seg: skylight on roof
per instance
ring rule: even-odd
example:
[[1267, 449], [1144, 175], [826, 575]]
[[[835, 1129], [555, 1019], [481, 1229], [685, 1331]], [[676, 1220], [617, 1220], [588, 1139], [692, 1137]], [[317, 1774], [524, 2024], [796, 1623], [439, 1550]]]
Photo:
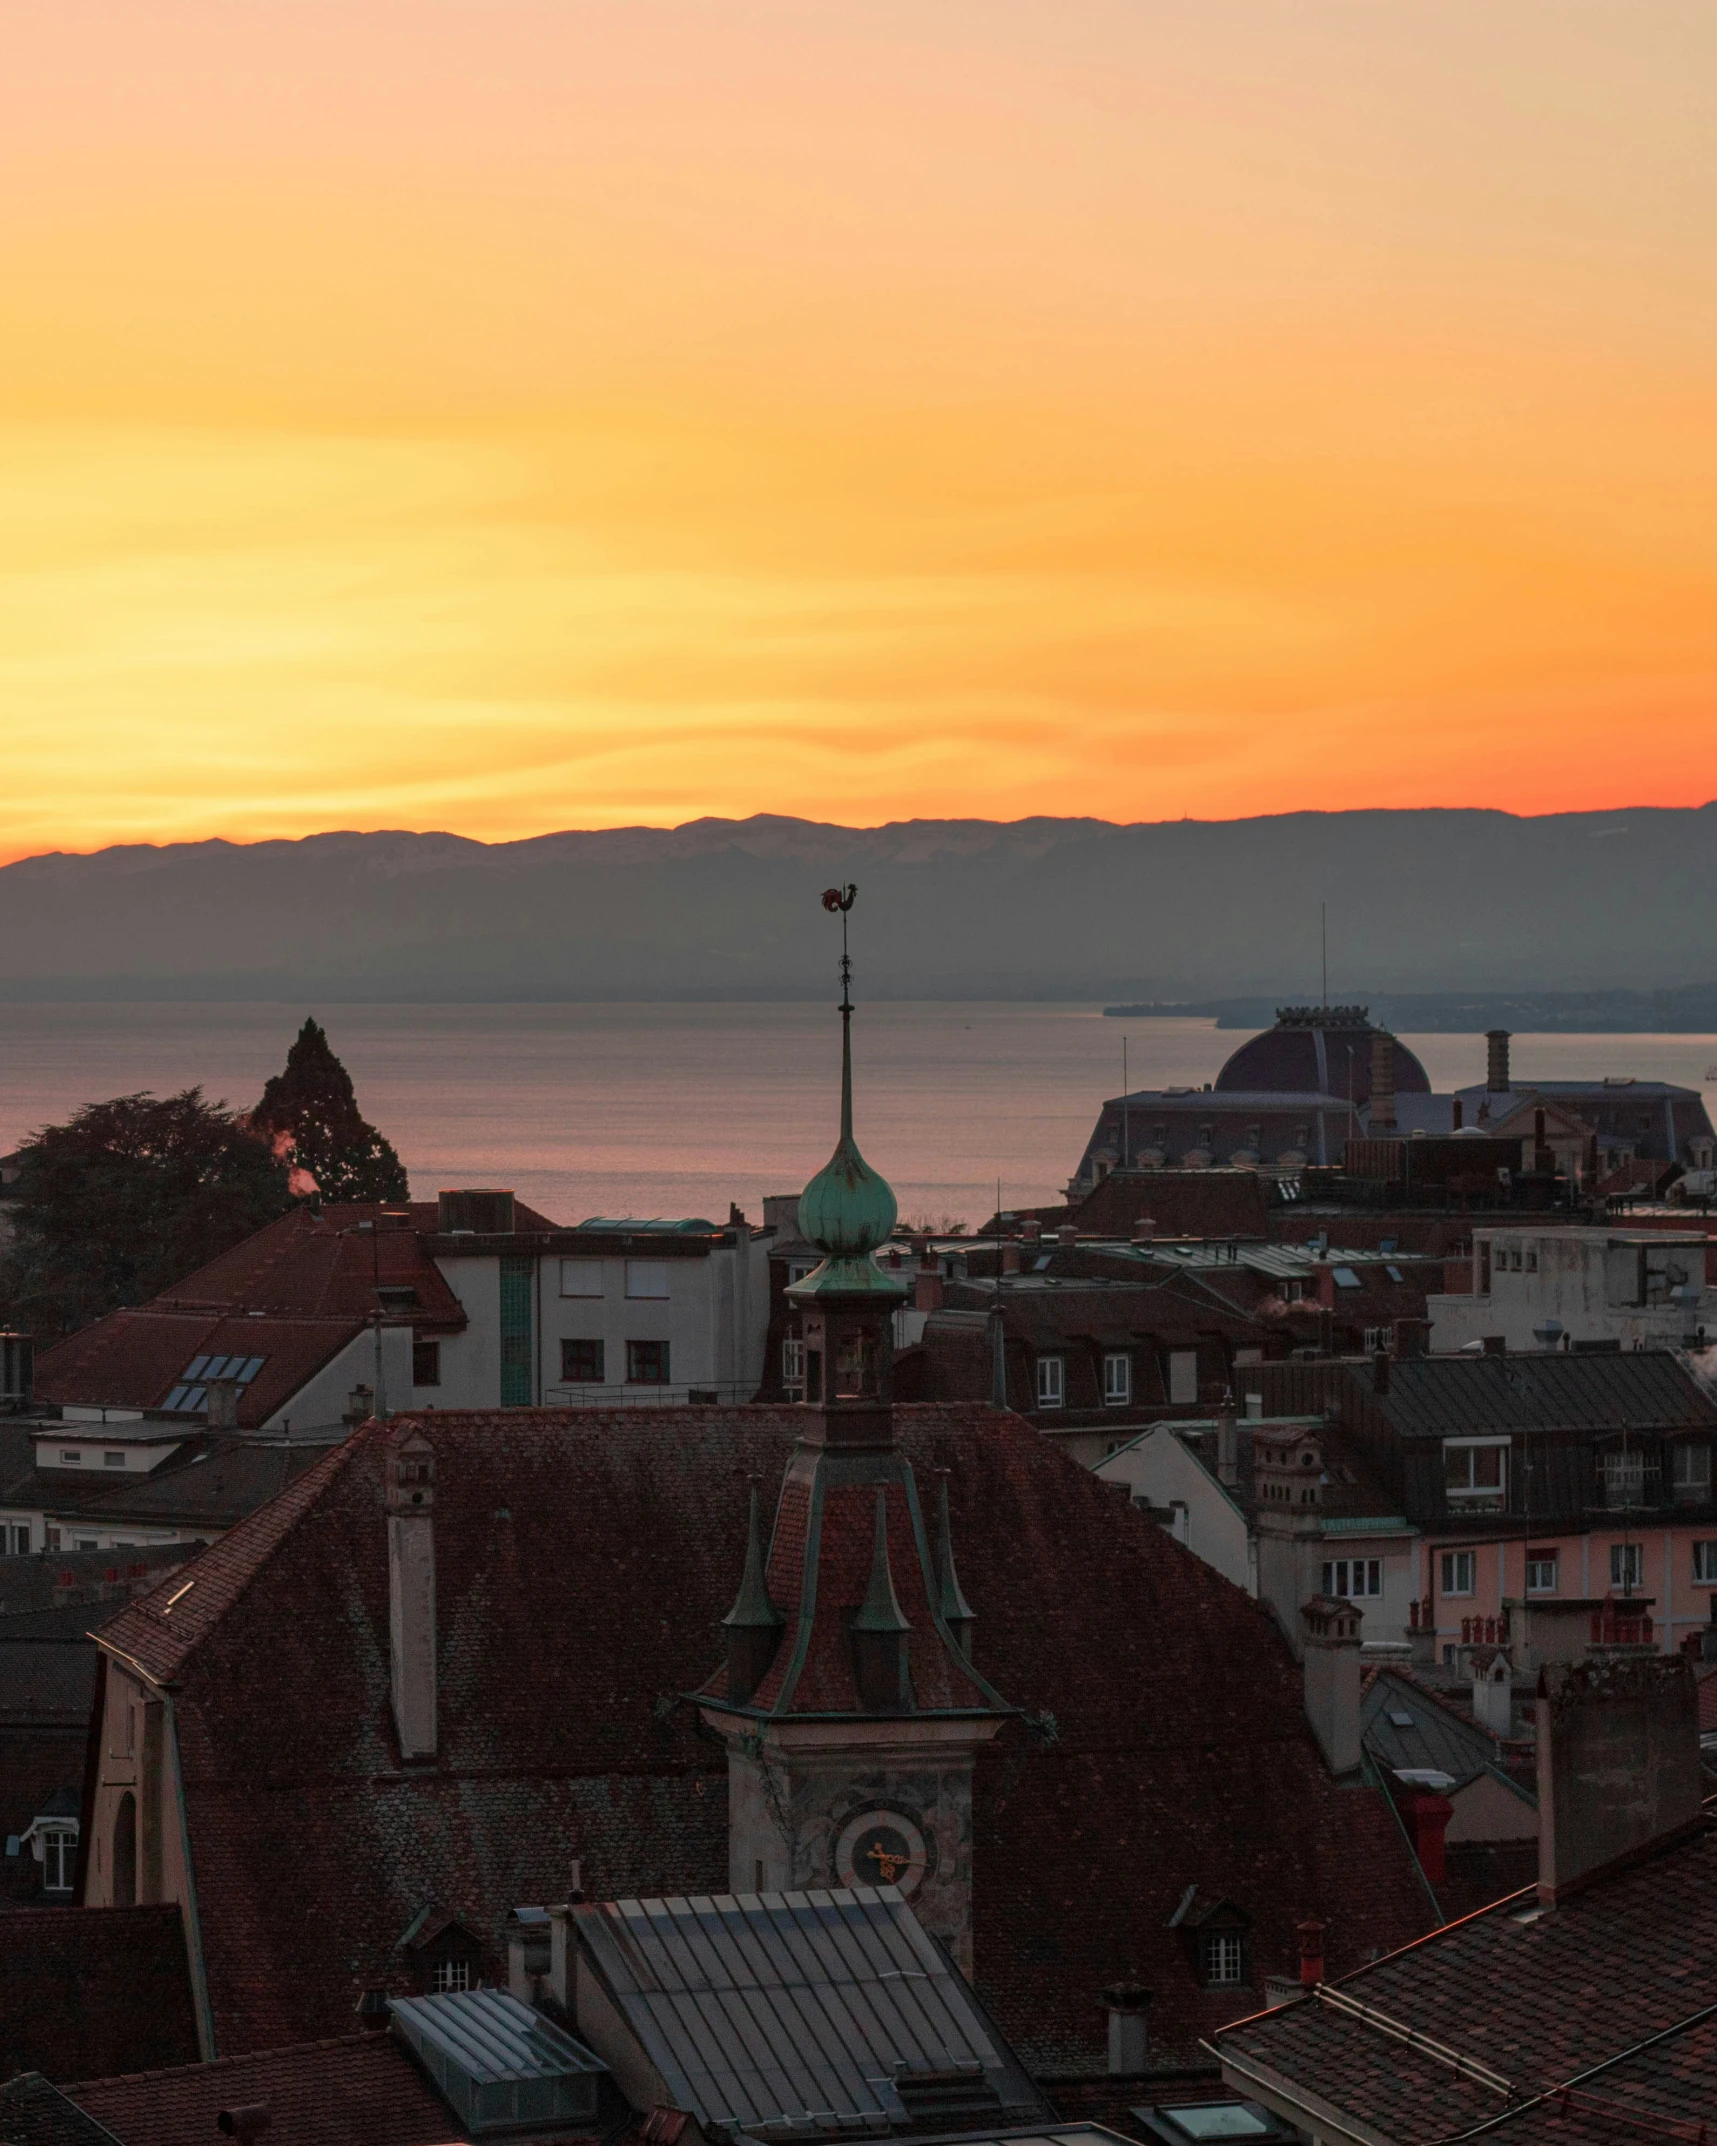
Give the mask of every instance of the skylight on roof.
[[1358, 1288], [1362, 1286], [1359, 1277], [1351, 1266], [1337, 1266], [1332, 1269], [1333, 1280], [1337, 1286], [1345, 1288]]
[[166, 1412], [190, 1412], [200, 1410], [206, 1405], [207, 1382], [217, 1379], [231, 1379], [241, 1386], [249, 1386], [267, 1362], [264, 1356], [212, 1355], [205, 1353], [194, 1357], [162, 1405]]

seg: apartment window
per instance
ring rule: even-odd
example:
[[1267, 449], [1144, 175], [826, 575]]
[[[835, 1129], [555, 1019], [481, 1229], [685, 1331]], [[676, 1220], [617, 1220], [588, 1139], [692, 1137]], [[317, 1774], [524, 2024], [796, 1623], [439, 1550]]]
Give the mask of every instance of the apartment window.
[[1692, 1546], [1692, 1563], [1693, 1577], [1696, 1582], [1717, 1583], [1717, 1539], [1695, 1540]]
[[100, 1547], [99, 1540], [95, 1538], [75, 1538], [73, 1547], [80, 1551], [95, 1551]]
[[1347, 1600], [1381, 1596], [1381, 1559], [1356, 1558], [1335, 1560], [1324, 1564], [1322, 1593]]
[[604, 1294], [603, 1261], [588, 1257], [573, 1257], [561, 1259], [559, 1292], [562, 1298], [601, 1298]]
[[1393, 1325], [1366, 1327], [1364, 1334], [1364, 1346], [1367, 1353], [1387, 1352], [1391, 1348], [1393, 1339]]
[[70, 1892], [74, 1885], [78, 1836], [74, 1831], [53, 1830], [42, 1833], [44, 1884], [45, 1889], [52, 1892]]
[[1676, 1503], [1701, 1504], [1709, 1501], [1711, 1493], [1711, 1447], [1703, 1441], [1685, 1441], [1676, 1443], [1672, 1450], [1672, 1480], [1673, 1498]]
[[463, 1958], [436, 1960], [431, 1967], [430, 1988], [432, 1994], [443, 1994], [467, 1991], [472, 1987], [471, 1962]]
[[1244, 1980], [1244, 1940], [1241, 1932], [1229, 1930], [1204, 1933], [1202, 1941], [1204, 1981], [1208, 1988], [1229, 1988], [1239, 1986]]
[[1501, 1441], [1445, 1440], [1443, 1445], [1446, 1495], [1449, 1501], [1465, 1510], [1503, 1510], [1507, 1502], [1507, 1444]]
[[802, 1396], [805, 1376], [805, 1346], [802, 1337], [791, 1336], [784, 1339], [782, 1345], [782, 1378], [784, 1387], [790, 1395], [796, 1398]]
[[1470, 1551], [1456, 1551], [1441, 1554], [1441, 1593], [1446, 1596], [1471, 1596], [1475, 1591], [1475, 1554]]
[[1529, 1246], [1525, 1253], [1525, 1272], [1534, 1273], [1538, 1271], [1539, 1254], [1537, 1246]]
[[414, 1341], [412, 1351], [412, 1377], [414, 1387], [438, 1387], [440, 1383], [439, 1343], [435, 1341]]
[[103, 1467], [123, 1469], [127, 1466], [125, 1451], [121, 1450], [103, 1450]]
[[31, 1550], [31, 1530], [28, 1523], [12, 1525], [9, 1529], [0, 1529], [0, 1547], [6, 1548], [12, 1555], [29, 1555]]
[[1481, 1240], [1478, 1245], [1478, 1271], [1477, 1294], [1489, 1296], [1491, 1288], [1492, 1256], [1492, 1246], [1488, 1240]]
[[1559, 1553], [1553, 1549], [1534, 1549], [1528, 1551], [1526, 1562], [1526, 1589], [1528, 1593], [1550, 1594], [1557, 1592], [1559, 1581]]
[[669, 1264], [664, 1261], [628, 1260], [626, 1264], [626, 1294], [629, 1299], [667, 1299], [669, 1295]]
[[1658, 1464], [1639, 1450], [1603, 1452], [1599, 1457], [1600, 1481], [1604, 1505], [1612, 1509], [1635, 1509], [1658, 1502], [1660, 1479]]
[[1104, 1355], [1104, 1397], [1106, 1405], [1123, 1406], [1130, 1404], [1132, 1396], [1132, 1360], [1129, 1354], [1118, 1352]]
[[56, 1551], [62, 1548], [62, 1530], [55, 1526], [45, 1524], [44, 1533], [44, 1551]]
[[626, 1344], [627, 1364], [627, 1382], [631, 1384], [662, 1385], [669, 1383], [669, 1343], [657, 1340], [628, 1340]]
[[561, 1381], [566, 1384], [600, 1384], [604, 1382], [605, 1345], [601, 1339], [563, 1339], [561, 1343]]
[[1196, 1352], [1191, 1350], [1170, 1351], [1169, 1360], [1169, 1399], [1172, 1404], [1197, 1402], [1198, 1394], [1198, 1365]]
[[59, 1456], [60, 1466], [73, 1466], [80, 1465], [83, 1457], [81, 1451], [77, 1449], [61, 1449]]
[[1644, 1586], [1643, 1546], [1636, 1543], [1617, 1543], [1610, 1546], [1610, 1586], [1631, 1592]]
[[1037, 1404], [1040, 1409], [1059, 1409], [1064, 1405], [1065, 1391], [1065, 1360], [1059, 1356], [1041, 1356], [1037, 1362]]

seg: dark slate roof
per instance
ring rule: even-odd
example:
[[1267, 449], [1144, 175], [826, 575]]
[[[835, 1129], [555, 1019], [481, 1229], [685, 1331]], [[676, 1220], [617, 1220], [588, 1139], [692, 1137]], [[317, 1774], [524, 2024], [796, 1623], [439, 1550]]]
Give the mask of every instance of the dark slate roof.
[[[146, 1474], [83, 1476], [72, 1470], [38, 1470], [8, 1487], [6, 1498], [12, 1506], [31, 1505], [56, 1515], [81, 1517], [105, 1527], [137, 1525], [227, 1529], [315, 1465], [328, 1449], [324, 1444], [286, 1445], [194, 1429], [171, 1456]], [[129, 1564], [130, 1551], [101, 1552], [109, 1567]], [[182, 1558], [188, 1545], [176, 1546]]]
[[[1717, 1833], [1707, 1828], [1540, 1914], [1534, 1894], [1503, 1902], [1337, 1982], [1314, 2001], [1297, 2003], [1221, 2032], [1215, 2042], [1233, 2077], [1277, 2081], [1357, 2120], [1397, 2146], [1426, 2146], [1501, 2114], [1510, 2102], [1554, 2092], [1572, 2078], [1717, 2004]], [[1717, 2080], [1702, 2038], [1698, 2087], [1672, 2106], [1695, 2123], [1708, 2113]], [[1668, 2055], [1637, 2075], [1638, 2094], [1661, 2093], [1677, 2059]], [[1500, 2130], [1499, 2138], [1535, 2137], [1523, 2117]], [[1399, 2028], [1409, 2027], [1438, 2048], [1404, 2040]]]
[[25, 2072], [0, 2086], [0, 2146], [128, 2146], [128, 2142], [116, 2142], [111, 2134], [38, 2072]]
[[[1283, 1009], [1275, 1026], [1243, 1042], [1228, 1058], [1216, 1077], [1214, 1092], [1243, 1091], [1324, 1091], [1365, 1103], [1370, 1095], [1372, 1037], [1379, 1031], [1361, 1016], [1349, 1021], [1294, 1019], [1292, 1009]], [[1401, 1094], [1429, 1093], [1430, 1081], [1416, 1055], [1397, 1038], [1393, 1054], [1396, 1090]]]
[[678, 2106], [710, 2124], [742, 2126], [754, 2136], [887, 2133], [913, 2120], [897, 2084], [898, 2073], [974, 2071], [993, 2099], [992, 2125], [1046, 2121], [1052, 2114], [944, 1951], [925, 1933], [895, 1887], [611, 1902], [575, 1909], [578, 1934], [608, 1993]]
[[1447, 1775], [1458, 1786], [1495, 1767], [1496, 1740], [1472, 1722], [1456, 1714], [1427, 1689], [1387, 1668], [1370, 1673], [1361, 1703], [1362, 1741], [1376, 1763], [1391, 1770], [1431, 1769]]
[[218, 2141], [217, 2119], [222, 2109], [262, 2103], [270, 2110], [269, 2139], [290, 2146], [436, 2146], [467, 2138], [456, 2117], [392, 2034], [349, 2036], [216, 2062], [85, 2081], [67, 2089], [77, 2104], [127, 2146], [191, 2146]]
[[171, 1905], [121, 1908], [22, 1908], [5, 1913], [0, 1944], [0, 2078], [21, 2070], [36, 2070], [55, 2080], [193, 2061], [199, 2053], [180, 1910]]
[[[390, 1706], [382, 1426], [368, 1426], [206, 1552], [176, 1603], [176, 1582], [123, 1609], [103, 1638], [178, 1686], [175, 1709], [218, 2047], [270, 2047], [341, 2027], [362, 1989], [402, 1987], [398, 1936], [429, 1903], [456, 1912], [482, 1936], [497, 1974], [506, 1914], [519, 1903], [566, 1898], [576, 1856], [585, 1893], [608, 1898], [718, 1892], [727, 1885], [727, 1768], [677, 1697], [710, 1676], [744, 1557], [748, 1474], [778, 1484], [804, 1416], [790, 1407], [440, 1412], [416, 1419], [434, 1444], [442, 1748], [434, 1766], [401, 1767]], [[960, 1583], [975, 1608], [978, 1667], [1022, 1713], [977, 1760], [974, 1818], [976, 1987], [1002, 2031], [1035, 2069], [1102, 2070], [1105, 2028], [1093, 1992], [1137, 1973], [1158, 1991], [1152, 2034], [1195, 2061], [1198, 2038], [1254, 1998], [1207, 1995], [1168, 1920], [1189, 1882], [1246, 1907], [1260, 1974], [1290, 1967], [1297, 1916], [1327, 1917], [1332, 1960], [1349, 1966], [1425, 1926], [1425, 1899], [1398, 1825], [1378, 1795], [1332, 1786], [1304, 1720], [1300, 1674], [1266, 1613], [1013, 1416], [978, 1405], [899, 1409], [900, 1443], [919, 1474], [946, 1465]]]
[[1376, 1410], [1402, 1435], [1434, 1437], [1491, 1431], [1611, 1431], [1628, 1424], [1636, 1429], [1691, 1428], [1717, 1430], [1717, 1402], [1692, 1379], [1673, 1353], [1659, 1350], [1608, 1354], [1512, 1354], [1505, 1356], [1433, 1356], [1395, 1360], [1388, 1393], [1374, 1397]]
[[95, 1677], [96, 1651], [86, 1639], [12, 1638], [0, 1627], [0, 1722], [17, 1726], [82, 1728], [88, 1722]]
[[[85, 1626], [110, 1612], [102, 1604], [114, 1605], [130, 1596], [139, 1581], [145, 1582], [182, 1563], [191, 1552], [190, 1545], [172, 1544], [90, 1552], [58, 1551], [0, 1558], [0, 1621], [31, 1613], [69, 1607], [83, 1616]], [[23, 1628], [10, 1622], [0, 1622], [0, 1632], [19, 1632]], [[26, 1441], [26, 1471], [31, 1457]]]

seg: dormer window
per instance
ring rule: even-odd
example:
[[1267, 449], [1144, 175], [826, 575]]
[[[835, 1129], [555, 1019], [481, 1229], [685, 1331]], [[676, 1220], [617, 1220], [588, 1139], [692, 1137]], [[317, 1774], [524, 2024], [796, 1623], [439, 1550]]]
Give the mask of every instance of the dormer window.
[[433, 1963], [429, 1977], [431, 1993], [439, 1995], [469, 1990], [472, 1985], [471, 1964], [467, 1958], [442, 1958]]
[[1244, 1940], [1241, 1932], [1225, 1930], [1203, 1933], [1203, 1980], [1208, 1988], [1239, 1987], [1244, 1981]]
[[1199, 1901], [1195, 1888], [1191, 1888], [1170, 1924], [1181, 1928], [1191, 1948], [1193, 1966], [1199, 1983], [1209, 1991], [1230, 1991], [1246, 1986], [1252, 1979], [1250, 1916], [1230, 1900]]
[[1065, 1403], [1065, 1359], [1058, 1355], [1047, 1355], [1037, 1358], [1037, 1401], [1039, 1409], [1060, 1409]]

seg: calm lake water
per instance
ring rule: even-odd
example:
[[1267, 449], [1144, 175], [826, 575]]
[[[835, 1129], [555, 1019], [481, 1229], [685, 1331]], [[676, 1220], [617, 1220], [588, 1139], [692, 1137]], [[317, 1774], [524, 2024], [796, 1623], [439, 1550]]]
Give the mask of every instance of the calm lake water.
[[[505, 1185], [557, 1221], [598, 1214], [725, 1216], [731, 1200], [757, 1218], [763, 1194], [794, 1191], [828, 1158], [838, 1114], [839, 1020], [826, 1005], [345, 1005], [317, 1010], [355, 1081], [361, 1106], [399, 1148], [421, 1198], [448, 1184]], [[978, 1220], [993, 1209], [998, 1178], [1008, 1204], [1053, 1199], [1076, 1164], [1102, 1098], [1120, 1092], [1123, 1035], [1134, 1087], [1207, 1082], [1244, 1036], [1199, 1020], [1105, 1020], [1093, 1005], [897, 1003], [862, 1006], [855, 1020], [856, 1131], [867, 1157], [891, 1179], [907, 1217]], [[100, 1004], [0, 1007], [0, 1151], [85, 1102], [144, 1088], [162, 1093], [192, 1085], [247, 1107], [279, 1066], [306, 1008], [268, 1004]], [[1717, 1055], [1717, 1036], [1516, 1036], [1512, 1052], [1516, 1079], [1632, 1074], [1700, 1086]], [[1439, 1090], [1483, 1078], [1483, 1038], [1407, 1036]]]

